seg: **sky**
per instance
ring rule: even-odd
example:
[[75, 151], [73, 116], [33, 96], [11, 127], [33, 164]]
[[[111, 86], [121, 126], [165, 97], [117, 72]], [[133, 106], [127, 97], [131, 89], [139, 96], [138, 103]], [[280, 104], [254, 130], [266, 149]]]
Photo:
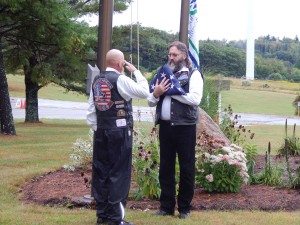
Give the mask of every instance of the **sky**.
[[[300, 37], [299, 15], [300, 1], [296, 0], [225, 0], [197, 0], [198, 12], [198, 34], [200, 40], [212, 39], [221, 40], [246, 40], [250, 30], [254, 38], [269, 35], [280, 38], [287, 37], [291, 38]], [[174, 33], [179, 32], [180, 24], [180, 20], [181, 0], [134, 0], [132, 7], [120, 14], [114, 14], [113, 19], [113, 26], [126, 25], [138, 22], [143, 26], [148, 27], [152, 27]], [[97, 18], [87, 20], [90, 24], [95, 25], [99, 22]], [[252, 3], [252, 15], [250, 9]], [[247, 25], [253, 23], [253, 27]], [[252, 29], [247, 28], [252, 27]]]

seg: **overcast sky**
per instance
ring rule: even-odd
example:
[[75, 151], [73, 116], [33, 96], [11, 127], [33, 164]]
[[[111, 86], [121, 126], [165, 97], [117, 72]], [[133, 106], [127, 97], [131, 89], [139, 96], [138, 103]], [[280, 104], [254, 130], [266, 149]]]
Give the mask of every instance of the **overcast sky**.
[[[235, 0], [197, 0], [199, 21], [198, 26], [199, 32], [199, 39], [204, 40], [208, 38], [222, 40], [222, 39], [233, 40], [246, 39], [248, 30], [249, 6], [249, 1], [252, 1], [253, 9], [253, 34], [255, 38], [262, 36], [269, 35], [281, 38], [286, 37], [295, 38], [296, 34], [300, 38], [299, 12], [300, 6], [300, 0]], [[181, 0], [135, 0], [131, 8], [121, 14], [113, 14], [113, 26], [125, 25], [139, 21], [142, 26], [153, 27], [162, 30], [169, 31], [174, 33], [179, 31], [180, 23], [180, 18]], [[99, 20], [91, 20], [94, 26]]]

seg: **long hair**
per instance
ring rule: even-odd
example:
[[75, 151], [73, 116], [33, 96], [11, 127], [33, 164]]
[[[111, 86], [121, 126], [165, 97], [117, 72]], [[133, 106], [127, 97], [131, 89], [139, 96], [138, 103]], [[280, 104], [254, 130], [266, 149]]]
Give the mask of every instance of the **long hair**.
[[192, 68], [192, 65], [189, 59], [188, 50], [186, 45], [182, 42], [178, 41], [175, 41], [169, 45], [168, 48], [169, 50], [171, 47], [175, 47], [184, 54], [186, 54], [185, 63], [187, 68], [190, 68], [188, 69]]

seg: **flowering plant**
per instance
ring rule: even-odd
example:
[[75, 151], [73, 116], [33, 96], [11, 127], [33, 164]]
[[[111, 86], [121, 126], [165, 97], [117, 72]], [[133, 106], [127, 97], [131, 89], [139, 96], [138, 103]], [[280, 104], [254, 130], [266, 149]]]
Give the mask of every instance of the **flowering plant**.
[[160, 187], [158, 178], [159, 166], [159, 146], [158, 135], [156, 129], [157, 128], [153, 128], [150, 135], [145, 133], [141, 129], [137, 129], [134, 131], [133, 142], [133, 179], [136, 183], [137, 187], [135, 191], [135, 199], [157, 199], [160, 195]]
[[90, 128], [88, 135], [88, 139], [84, 140], [80, 138], [76, 139], [75, 143], [73, 143], [72, 152], [70, 156], [71, 163], [63, 166], [65, 170], [72, 171], [74, 171], [76, 168], [89, 169], [92, 161], [93, 149], [93, 143], [94, 131]]
[[242, 184], [248, 182], [249, 174], [248, 176], [246, 162], [247, 164], [246, 156], [241, 147], [234, 144], [229, 145], [231, 146], [224, 146], [220, 148], [216, 149], [211, 149], [207, 151], [198, 150], [196, 156], [196, 181], [201, 184], [204, 190], [211, 192], [238, 192]]

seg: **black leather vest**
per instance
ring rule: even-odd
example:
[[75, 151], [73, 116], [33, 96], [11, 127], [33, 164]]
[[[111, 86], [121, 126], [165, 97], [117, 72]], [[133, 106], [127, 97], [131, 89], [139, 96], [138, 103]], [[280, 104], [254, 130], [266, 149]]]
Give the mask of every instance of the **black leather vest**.
[[96, 76], [93, 82], [92, 91], [93, 89], [94, 102], [96, 110], [97, 120], [97, 128], [101, 129], [116, 128], [120, 128], [133, 127], [132, 108], [132, 101], [126, 101], [119, 93], [117, 87], [117, 81], [119, 77], [119, 74], [113, 71], [103, 71], [100, 75]]
[[[199, 119], [199, 113], [198, 106], [184, 104], [172, 98], [171, 99], [171, 119], [170, 121], [171, 125], [190, 125], [197, 124]], [[194, 70], [192, 70], [190, 71], [183, 72], [177, 75], [175, 74], [184, 91], [189, 94], [189, 84], [190, 78]], [[155, 124], [159, 124], [160, 122], [162, 106], [162, 103], [164, 99], [164, 96], [161, 96], [156, 108], [156, 119]]]

